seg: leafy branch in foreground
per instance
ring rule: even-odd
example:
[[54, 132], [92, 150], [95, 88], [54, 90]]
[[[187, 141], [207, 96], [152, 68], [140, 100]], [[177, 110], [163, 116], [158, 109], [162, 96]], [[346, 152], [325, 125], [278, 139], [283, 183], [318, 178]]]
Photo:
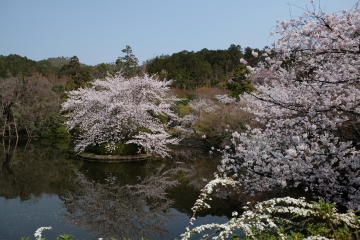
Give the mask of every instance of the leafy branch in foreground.
[[[190, 239], [193, 235], [202, 233], [207, 230], [213, 230], [213, 233], [203, 235], [203, 239], [224, 239], [234, 237], [234, 231], [240, 229], [244, 232], [246, 240], [255, 239], [313, 239], [324, 240], [328, 239], [347, 240], [351, 240], [359, 237], [360, 221], [355, 211], [349, 210], [345, 213], [339, 213], [334, 203], [327, 203], [321, 200], [316, 202], [306, 202], [304, 198], [295, 199], [295, 198], [286, 197], [284, 198], [276, 198], [261, 202], [251, 206], [249, 201], [250, 207], [244, 207], [244, 211], [240, 216], [237, 212], [233, 212], [233, 216], [227, 223], [215, 223], [203, 225], [191, 229], [188, 227], [182, 237], [183, 240]], [[216, 176], [216, 178], [208, 183], [204, 188], [199, 198], [196, 202], [193, 208], [194, 214], [190, 221], [190, 225], [193, 225], [196, 218], [196, 213], [200, 210], [211, 207], [204, 200], [211, 200], [210, 196], [217, 185], [229, 185], [233, 187], [237, 184], [233, 178], [224, 178]]]

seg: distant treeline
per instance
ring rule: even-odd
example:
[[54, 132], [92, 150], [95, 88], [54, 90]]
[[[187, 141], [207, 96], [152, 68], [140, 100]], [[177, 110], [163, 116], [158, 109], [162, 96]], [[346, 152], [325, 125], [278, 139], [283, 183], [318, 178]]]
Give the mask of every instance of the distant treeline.
[[[218, 84], [228, 80], [232, 77], [235, 70], [240, 64], [239, 60], [242, 58], [249, 59], [250, 65], [255, 65], [258, 60], [254, 58], [251, 53], [253, 49], [248, 47], [243, 50], [240, 45], [232, 44], [227, 50], [209, 50], [205, 48], [200, 51], [196, 52], [183, 51], [178, 53], [175, 53], [170, 56], [159, 56], [151, 60], [146, 63], [146, 71], [150, 74], [157, 74], [160, 79], [171, 79], [176, 80], [173, 85], [176, 87], [188, 89], [193, 89], [204, 86], [217, 86]], [[256, 51], [261, 52], [257, 48]]]
[[[122, 51], [127, 55], [124, 57], [120, 57], [115, 61], [111, 63], [103, 63], [93, 66], [81, 64], [79, 59], [75, 56], [71, 57], [59, 57], [38, 61], [31, 60], [26, 57], [13, 54], [6, 56], [0, 55], [0, 78], [19, 77], [28, 77], [36, 75], [47, 77], [51, 75], [72, 78], [71, 83], [68, 83], [66, 90], [71, 90], [77, 87], [82, 86], [93, 79], [104, 78], [108, 73], [113, 74], [121, 69], [127, 76], [141, 75], [145, 73], [152, 75], [157, 75], [159, 79], [174, 80], [173, 88], [175, 87], [192, 90], [204, 86], [215, 87], [220, 83], [224, 83], [233, 77], [235, 69], [240, 65], [239, 58], [245, 58], [252, 67], [257, 63], [263, 50], [255, 49], [248, 47], [244, 49], [239, 45], [232, 44], [227, 50], [209, 50], [205, 48], [197, 52], [185, 50], [171, 55], [166, 55], [158, 56], [139, 65], [137, 59], [133, 53], [130, 46]], [[260, 52], [259, 57], [255, 58], [251, 53], [254, 50]]]
[[189, 91], [193, 91], [201, 87], [214, 87], [227, 88], [232, 96], [237, 97], [245, 91], [253, 91], [251, 81], [246, 77], [249, 72], [244, 64], [239, 63], [240, 58], [246, 59], [250, 65], [256, 65], [263, 51], [256, 49], [259, 57], [254, 57], [252, 53], [254, 49], [248, 48], [243, 49], [238, 45], [231, 45], [227, 50], [213, 50], [203, 49], [197, 52], [184, 51], [167, 56], [159, 56], [149, 60], [140, 65], [130, 46], [121, 51], [126, 55], [111, 63], [103, 63], [93, 66], [82, 64], [76, 56], [70, 57], [59, 57], [36, 61], [14, 54], [6, 56], [0, 55], [0, 137], [18, 137], [22, 136], [33, 137], [63, 137], [68, 135], [62, 124], [66, 118], [60, 112], [62, 103], [66, 97], [66, 91], [68, 91], [87, 86], [92, 80], [104, 78], [108, 75], [121, 71], [125, 77], [141, 76], [145, 74], [154, 75], [161, 80], [165, 79], [174, 81], [172, 86]]

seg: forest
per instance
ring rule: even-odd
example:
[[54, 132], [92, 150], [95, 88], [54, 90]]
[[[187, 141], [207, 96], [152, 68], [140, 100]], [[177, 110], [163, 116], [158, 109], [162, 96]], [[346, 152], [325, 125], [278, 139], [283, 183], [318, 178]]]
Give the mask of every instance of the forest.
[[[239, 45], [232, 44], [227, 50], [213, 50], [203, 49], [197, 52], [184, 51], [170, 55], [162, 55], [146, 61], [140, 65], [131, 47], [127, 45], [118, 59], [111, 63], [101, 63], [95, 66], [86, 65], [81, 63], [77, 56], [69, 57], [58, 57], [37, 61], [31, 60], [26, 57], [13, 54], [6, 56], [0, 55], [0, 128], [2, 137], [64, 137], [69, 136], [63, 125], [64, 118], [60, 111], [62, 102], [66, 99], [66, 92], [87, 86], [97, 79], [104, 79], [108, 74], [113, 75], [120, 70], [126, 78], [147, 74], [161, 80], [173, 80], [171, 87], [178, 96], [185, 99], [196, 98], [198, 89], [202, 95], [213, 92], [240, 91], [251, 85], [242, 82], [239, 87], [239, 80], [244, 74], [244, 65], [239, 62], [240, 58], [247, 58], [252, 67], [263, 57], [253, 57], [251, 52], [255, 50], [248, 47], [244, 49]], [[184, 103], [177, 107], [184, 109]], [[254, 49], [258, 52], [263, 52], [258, 49]], [[235, 80], [230, 84], [231, 79]]]

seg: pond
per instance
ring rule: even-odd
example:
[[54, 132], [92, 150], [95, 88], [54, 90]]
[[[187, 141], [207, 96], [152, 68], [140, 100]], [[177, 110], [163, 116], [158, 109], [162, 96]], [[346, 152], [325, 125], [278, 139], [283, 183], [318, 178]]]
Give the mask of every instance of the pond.
[[[192, 215], [191, 208], [200, 193], [200, 189], [211, 179], [220, 159], [219, 155], [209, 154], [207, 149], [191, 148], [178, 148], [171, 151], [172, 158], [163, 159], [154, 158], [143, 161], [121, 163], [91, 162], [77, 157], [72, 150], [72, 142], [67, 140], [58, 141], [45, 139], [34, 139], [25, 141], [3, 140], [0, 146], [0, 240], [14, 240], [29, 237], [34, 238], [34, 233], [37, 228], [45, 226], [52, 226], [52, 230], [43, 231], [43, 236], [50, 240], [61, 234], [69, 234], [74, 235], [76, 239], [116, 238], [120, 239], [127, 238], [138, 239], [142, 237], [153, 240], [158, 239], [180, 239], [180, 234], [184, 232]], [[198, 217], [197, 224], [228, 221], [232, 211], [241, 209], [243, 201], [249, 201], [243, 197], [220, 196], [213, 198], [212, 208], [202, 212]]]

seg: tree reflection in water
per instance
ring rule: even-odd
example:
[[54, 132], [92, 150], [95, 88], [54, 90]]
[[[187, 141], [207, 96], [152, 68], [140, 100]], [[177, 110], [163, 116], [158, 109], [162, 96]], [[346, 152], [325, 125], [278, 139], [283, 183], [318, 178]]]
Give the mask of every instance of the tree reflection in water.
[[170, 179], [170, 174], [180, 171], [184, 171], [184, 169], [178, 168], [170, 170], [165, 170], [161, 168], [152, 175], [139, 180], [138, 184], [121, 186], [115, 176], [109, 176], [104, 183], [97, 182], [87, 179], [84, 174], [77, 172], [77, 179], [75, 183], [75, 190], [69, 191], [62, 197], [64, 201], [64, 206], [70, 214], [63, 215], [69, 223], [78, 227], [85, 228], [95, 233], [100, 237], [107, 238], [116, 238], [120, 239], [127, 238], [137, 239], [143, 237], [150, 239], [156, 236], [165, 237], [167, 232], [165, 228], [166, 221], [176, 216], [169, 213], [170, 207], [173, 201], [167, 198], [165, 190], [172, 187], [176, 186], [179, 182]]
[[67, 152], [70, 144], [68, 140], [58, 141], [58, 142], [46, 140], [33, 139], [23, 140], [2, 139], [0, 142], [0, 196], [9, 199], [20, 197], [20, 201], [25, 201], [30, 200], [34, 202], [45, 194], [56, 194], [61, 193], [72, 185], [73, 168], [79, 168], [82, 163], [78, 162], [71, 162]]

